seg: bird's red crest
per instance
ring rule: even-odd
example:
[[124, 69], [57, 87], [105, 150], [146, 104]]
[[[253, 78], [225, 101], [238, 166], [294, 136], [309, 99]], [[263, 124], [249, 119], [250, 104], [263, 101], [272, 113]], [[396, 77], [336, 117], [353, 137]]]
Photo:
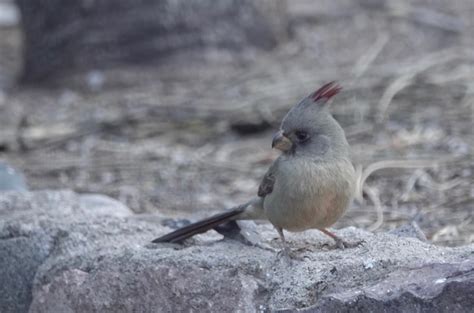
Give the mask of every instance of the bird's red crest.
[[327, 101], [337, 94], [338, 93], [339, 93], [342, 88], [334, 81], [333, 81], [324, 85], [309, 96], [315, 103], [319, 100], [323, 100]]

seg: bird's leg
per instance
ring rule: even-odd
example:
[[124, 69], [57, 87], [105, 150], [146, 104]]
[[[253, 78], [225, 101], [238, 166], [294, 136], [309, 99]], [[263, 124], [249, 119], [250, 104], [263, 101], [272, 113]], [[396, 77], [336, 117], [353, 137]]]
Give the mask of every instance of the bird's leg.
[[282, 256], [281, 255], [285, 256], [288, 260], [293, 260], [291, 259], [298, 260], [303, 260], [303, 257], [297, 254], [296, 251], [292, 251], [285, 238], [284, 234], [283, 229], [275, 226], [283, 245], [283, 249], [278, 252], [278, 257]]
[[336, 243], [336, 247], [342, 249], [346, 248], [350, 248], [358, 246], [363, 242], [358, 241], [360, 242], [351, 243], [344, 240], [326, 229], [318, 229], [322, 232], [328, 236], [334, 239]]
[[286, 240], [284, 234], [283, 229], [279, 227], [275, 227], [278, 233], [281, 240], [284, 244], [286, 244]]
[[279, 252], [287, 256], [290, 256], [290, 250], [286, 241], [283, 230], [282, 228], [275, 226], [275, 230], [276, 229], [278, 233], [283, 246], [283, 249]]

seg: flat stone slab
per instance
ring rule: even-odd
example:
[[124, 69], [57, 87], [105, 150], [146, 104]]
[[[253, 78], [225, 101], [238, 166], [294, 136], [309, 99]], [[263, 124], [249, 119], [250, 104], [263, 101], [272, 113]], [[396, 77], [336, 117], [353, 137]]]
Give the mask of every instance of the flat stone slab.
[[385, 233], [375, 234], [354, 228], [335, 230], [337, 234], [349, 241], [365, 241], [360, 247], [342, 250], [334, 248], [334, 242], [316, 230], [287, 235], [294, 257], [290, 259], [280, 252], [281, 246], [277, 234], [268, 224], [253, 225], [252, 231], [257, 232], [258, 240], [251, 240], [255, 245], [227, 239], [213, 231], [196, 237], [182, 244], [151, 244], [151, 240], [171, 230], [160, 224], [161, 217], [127, 214], [124, 205], [104, 196], [83, 196], [67, 191], [44, 191], [25, 193], [0, 193], [0, 312], [159, 312], [182, 311], [242, 312], [269, 311], [337, 312], [469, 312], [474, 305], [474, 245], [452, 248], [438, 247], [414, 238]]

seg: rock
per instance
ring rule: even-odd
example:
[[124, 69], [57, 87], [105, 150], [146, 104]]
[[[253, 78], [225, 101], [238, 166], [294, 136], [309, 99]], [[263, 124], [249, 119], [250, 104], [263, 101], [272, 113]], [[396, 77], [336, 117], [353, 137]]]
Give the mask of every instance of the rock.
[[71, 192], [0, 193], [0, 280], [6, 283], [1, 285], [0, 312], [132, 312], [207, 311], [226, 312], [235, 311], [252, 312], [259, 310], [319, 312], [393, 312], [406, 311], [429, 312], [468, 312], [473, 305], [474, 277], [474, 245], [455, 248], [437, 247], [413, 238], [402, 237], [386, 233], [373, 234], [356, 228], [348, 228], [335, 231], [348, 240], [365, 240], [363, 246], [344, 250], [334, 249], [334, 243], [316, 230], [295, 234], [288, 233], [287, 238], [296, 257], [290, 260], [278, 253], [281, 247], [275, 231], [267, 224], [256, 225], [261, 242], [248, 246], [236, 240], [225, 239], [215, 232], [199, 235], [182, 245], [170, 244], [151, 244], [151, 240], [171, 230], [152, 217], [125, 215], [108, 204], [109, 209], [92, 210], [81, 204], [81, 197]]
[[161, 225], [168, 227], [172, 229], [177, 229], [188, 225], [192, 222], [186, 219], [175, 219], [167, 218], [161, 221]]
[[89, 194], [79, 195], [71, 191], [64, 190], [62, 191], [47, 191], [25, 192], [8, 192], [0, 193], [0, 215], [4, 222], [11, 221], [15, 221], [22, 225], [26, 225], [32, 223], [37, 223], [42, 219], [51, 219], [52, 222], [68, 220], [72, 222], [78, 218], [87, 219], [103, 215], [120, 217], [132, 215], [132, 211], [118, 201], [103, 195]]
[[[0, 224], [2, 235], [0, 239], [0, 312], [27, 312], [32, 299], [32, 283], [39, 266], [44, 262], [50, 253], [52, 248], [52, 243], [49, 236], [43, 236], [37, 232], [33, 238], [26, 237], [20, 228], [13, 228], [15, 226], [5, 225], [3, 221]], [[10, 232], [7, 231], [10, 227]]]
[[[59, 247], [63, 237], [67, 237], [71, 224], [75, 225], [86, 224], [91, 220], [99, 221], [101, 216], [126, 216], [126, 209], [131, 214], [130, 210], [117, 201], [105, 196], [78, 195], [70, 191], [41, 191], [39, 192], [6, 192], [0, 193], [0, 282], [0, 312], [27, 312], [32, 299], [32, 287], [34, 278], [39, 268]], [[74, 253], [75, 247], [70, 247], [70, 254]], [[79, 239], [74, 244], [80, 244]]]
[[84, 213], [88, 213], [89, 212], [94, 215], [106, 215], [123, 216], [127, 216], [132, 214], [131, 210], [119, 201], [104, 195], [98, 194], [84, 194], [79, 196], [79, 204]]
[[25, 191], [29, 188], [27, 188], [23, 174], [16, 170], [14, 168], [3, 162], [0, 162], [0, 192], [13, 190], [14, 191]]
[[405, 237], [416, 238], [422, 241], [426, 242], [427, 240], [426, 236], [421, 229], [416, 221], [411, 221], [410, 223], [404, 224], [399, 227], [390, 231], [389, 233], [392, 234], [402, 237]]
[[418, 268], [402, 269], [396, 270], [391, 273], [382, 281], [373, 285], [332, 294], [325, 296], [314, 306], [301, 311], [304, 312], [426, 312], [467, 312], [474, 307], [474, 270], [474, 260], [470, 259], [463, 262], [450, 264], [436, 263], [422, 266]]

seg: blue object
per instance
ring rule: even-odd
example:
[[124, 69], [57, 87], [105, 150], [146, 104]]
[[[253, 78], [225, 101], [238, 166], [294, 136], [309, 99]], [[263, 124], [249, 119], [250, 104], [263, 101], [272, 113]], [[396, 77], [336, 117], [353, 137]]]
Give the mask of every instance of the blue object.
[[0, 162], [0, 191], [27, 191], [28, 189], [23, 174], [7, 164], [3, 162]]

